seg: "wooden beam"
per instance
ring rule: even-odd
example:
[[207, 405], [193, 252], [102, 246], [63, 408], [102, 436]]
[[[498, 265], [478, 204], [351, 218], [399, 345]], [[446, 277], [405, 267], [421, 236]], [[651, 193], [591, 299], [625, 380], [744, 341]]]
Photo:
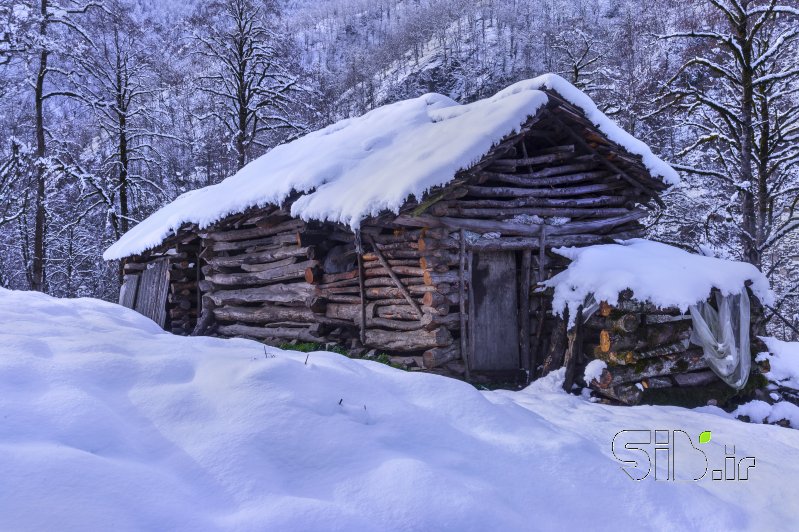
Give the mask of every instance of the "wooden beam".
[[573, 332], [569, 336], [569, 344], [565, 362], [566, 370], [563, 384], [563, 388], [566, 392], [570, 392], [575, 380], [575, 373], [579, 356], [582, 354], [583, 334], [583, 308], [582, 305], [578, 308]]
[[528, 157], [526, 153], [523, 153], [524, 158], [512, 159], [495, 159], [492, 164], [502, 166], [529, 166], [545, 164], [567, 160], [574, 156], [573, 152], [556, 152], [551, 154], [547, 154]]
[[468, 356], [464, 354], [464, 358], [467, 375], [470, 375], [469, 363], [474, 360], [475, 348], [473, 328], [475, 324], [474, 292], [472, 279], [473, 275], [474, 257], [472, 251], [467, 251], [467, 261], [468, 266], [469, 276], [467, 297], [468, 299], [468, 325], [470, 328], [468, 338]]
[[414, 217], [400, 215], [394, 221], [399, 225], [404, 225], [420, 227], [449, 227], [483, 233], [492, 233], [497, 232], [505, 235], [528, 236], [537, 236], [541, 233], [542, 227], [547, 227], [548, 235], [574, 235], [588, 233], [602, 233], [624, 224], [636, 221], [648, 215], [647, 211], [639, 210], [633, 210], [628, 214], [610, 218], [576, 222], [571, 222], [560, 225], [528, 224], [506, 221], [465, 219], [445, 217], [436, 217], [425, 215]]
[[457, 210], [471, 208], [515, 208], [528, 207], [561, 208], [602, 207], [616, 207], [623, 206], [633, 209], [635, 204], [628, 197], [622, 196], [606, 196], [567, 198], [537, 198], [525, 197], [508, 200], [490, 199], [450, 201], [445, 201], [433, 207], [430, 212], [435, 215], [440, 216], [449, 209]]
[[628, 214], [631, 210], [623, 207], [571, 208], [525, 207], [517, 208], [459, 208], [436, 211], [437, 215], [449, 217], [454, 216], [468, 218], [489, 218], [493, 219], [513, 217], [519, 215], [546, 217], [565, 217], [573, 219], [584, 218], [608, 218]]
[[582, 196], [589, 194], [605, 192], [622, 188], [618, 183], [598, 183], [578, 186], [544, 187], [540, 188], [495, 187], [479, 186], [466, 186], [469, 196], [481, 198], [488, 198], [507, 197], [511, 198], [526, 197], [537, 197], [544, 198], [559, 197]]
[[363, 252], [362, 247], [360, 244], [360, 232], [356, 236], [356, 249], [359, 287], [360, 303], [361, 307], [360, 338], [361, 345], [366, 345], [366, 331], [367, 327], [366, 312], [366, 300], [365, 279], [363, 261]]
[[[535, 187], [550, 186], [559, 186], [596, 180], [607, 180], [614, 176], [605, 169], [596, 170], [576, 173], [572, 173], [548, 177], [537, 177], [533, 174], [529, 173], [518, 173], [512, 174], [486, 171], [481, 174], [491, 180], [515, 185]], [[591, 170], [592, 166], [587, 169]]]

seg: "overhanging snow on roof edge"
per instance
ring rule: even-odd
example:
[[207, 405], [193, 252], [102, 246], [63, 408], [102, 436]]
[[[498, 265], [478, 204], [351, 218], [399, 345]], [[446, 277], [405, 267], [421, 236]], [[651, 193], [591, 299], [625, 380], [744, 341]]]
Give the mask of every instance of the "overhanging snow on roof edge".
[[648, 171], [668, 184], [678, 184], [679, 177], [675, 170], [652, 153], [648, 146], [627, 133], [601, 112], [587, 95], [557, 75], [549, 74], [511, 85], [489, 98], [462, 105], [445, 96], [433, 93], [383, 106], [356, 118], [346, 119], [271, 150], [219, 184], [185, 193], [141, 222], [106, 250], [103, 259], [112, 260], [134, 255], [158, 246], [184, 224], [193, 222], [203, 229], [228, 216], [252, 208], [281, 203], [293, 192], [303, 193], [292, 205], [291, 215], [307, 220], [339, 222], [357, 230], [362, 220], [385, 211], [397, 212], [410, 195], [420, 199], [429, 189], [449, 183], [458, 172], [476, 164], [502, 139], [516, 132], [549, 101], [545, 90], [551, 90], [583, 111], [587, 118], [610, 140], [634, 155], [639, 155]]

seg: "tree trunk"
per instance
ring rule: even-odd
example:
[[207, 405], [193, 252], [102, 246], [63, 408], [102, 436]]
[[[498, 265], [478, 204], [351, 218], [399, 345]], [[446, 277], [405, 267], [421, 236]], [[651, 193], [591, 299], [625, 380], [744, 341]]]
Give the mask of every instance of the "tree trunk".
[[[44, 158], [46, 154], [46, 144], [43, 114], [44, 96], [44, 85], [49, 52], [44, 48], [39, 55], [39, 65], [35, 85], [35, 117], [36, 139], [36, 185], [34, 247], [31, 268], [32, 272], [31, 283], [31, 290], [45, 292], [45, 268], [46, 208], [46, 191]], [[40, 6], [41, 19], [39, 33], [44, 42], [47, 31], [47, 18], [48, 0], [42, 0]]]
[[[753, 184], [752, 157], [752, 147], [754, 134], [753, 127], [753, 111], [754, 97], [753, 82], [754, 74], [752, 66], [752, 44], [747, 37], [748, 29], [748, 20], [744, 15], [740, 20], [736, 31], [743, 58], [742, 66], [741, 123], [741, 151], [740, 182]], [[762, 265], [757, 237], [758, 233], [757, 208], [755, 198], [750, 189], [742, 191], [743, 231], [741, 237], [745, 260], [760, 269]]]

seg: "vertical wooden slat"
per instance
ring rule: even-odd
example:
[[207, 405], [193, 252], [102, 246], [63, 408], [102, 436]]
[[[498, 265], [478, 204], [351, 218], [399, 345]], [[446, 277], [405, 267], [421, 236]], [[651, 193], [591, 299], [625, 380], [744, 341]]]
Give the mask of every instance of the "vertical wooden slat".
[[154, 281], [155, 289], [153, 301], [153, 319], [162, 329], [166, 324], [166, 306], [169, 287], [169, 262], [165, 258], [157, 262], [155, 275], [156, 277]]
[[[546, 297], [542, 294], [539, 299], [538, 312], [538, 320], [535, 335], [536, 338], [535, 345], [531, 350], [530, 358], [531, 380], [535, 379], [539, 363], [543, 363], [544, 359], [543, 352], [545, 347], [543, 341], [544, 328], [546, 317]], [[543, 226], [539, 238], [539, 245], [537, 282], [540, 283], [546, 280], [546, 226]]]
[[139, 274], [134, 275], [130, 274], [124, 276], [123, 285], [120, 291], [119, 304], [128, 308], [133, 309], [135, 306], [136, 297], [139, 284]]
[[471, 322], [467, 320], [466, 307], [466, 245], [465, 231], [462, 228], [459, 233], [460, 238], [459, 253], [459, 302], [460, 324], [460, 340], [461, 352], [464, 362], [466, 378], [471, 379], [469, 364], [470, 360], [468, 353], [468, 339], [473, 335], [469, 329]]
[[570, 334], [568, 349], [566, 353], [566, 359], [564, 364], [566, 368], [563, 389], [568, 392], [570, 392], [575, 380], [575, 373], [578, 360], [582, 350], [583, 334], [583, 308], [582, 304], [578, 309], [575, 321], [574, 331]]
[[147, 269], [143, 271], [140, 277], [134, 309], [140, 313], [148, 317], [157, 323], [160, 327], [164, 327], [166, 320], [166, 305], [167, 295], [169, 288], [168, 269], [169, 265], [167, 259], [160, 259], [150, 264]]
[[469, 379], [471, 378], [469, 366], [474, 359], [475, 347], [474, 335], [475, 321], [475, 313], [473, 293], [473, 279], [472, 281], [474, 260], [473, 252], [469, 251], [467, 255], [466, 261], [468, 268], [468, 289], [467, 293], [468, 303], [468, 325], [469, 329], [468, 340], [468, 356], [466, 360], [466, 378]]
[[528, 249], [522, 252], [521, 269], [519, 292], [519, 304], [520, 310], [519, 314], [520, 326], [520, 350], [521, 366], [526, 372], [528, 382], [531, 377], [531, 357], [530, 342], [531, 338], [530, 323], [530, 291], [532, 259], [532, 251]]
[[546, 265], [547, 261], [546, 254], [546, 248], [547, 226], [543, 225], [541, 228], [540, 236], [539, 249], [539, 265], [539, 276], [538, 281], [543, 282], [546, 278]]

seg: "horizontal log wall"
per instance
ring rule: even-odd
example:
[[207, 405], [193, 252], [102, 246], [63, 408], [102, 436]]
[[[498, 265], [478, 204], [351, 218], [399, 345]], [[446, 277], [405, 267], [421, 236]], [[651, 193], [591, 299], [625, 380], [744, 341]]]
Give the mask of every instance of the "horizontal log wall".
[[443, 370], [447, 364], [460, 358], [459, 338], [460, 334], [458, 253], [438, 244], [451, 240], [450, 232], [442, 229], [414, 229], [371, 226], [364, 227], [364, 239], [367, 243], [363, 259], [365, 276], [366, 316], [366, 346], [402, 355], [395, 362], [407, 361], [407, 356], [418, 356], [412, 362], [429, 370]]
[[175, 248], [175, 254], [169, 257], [170, 268], [169, 273], [170, 278], [169, 291], [167, 299], [167, 310], [169, 318], [169, 327], [174, 334], [190, 335], [197, 322], [200, 305], [198, 283], [200, 243], [198, 238], [192, 242], [177, 244]]
[[208, 332], [225, 337], [245, 337], [276, 344], [293, 341], [322, 343], [337, 339], [335, 330], [351, 325], [343, 320], [329, 319], [325, 317], [325, 302], [310, 279], [322, 264], [320, 254], [326, 246], [335, 244], [320, 228], [290, 217], [286, 212], [272, 206], [227, 219], [200, 233], [203, 248], [200, 286], [202, 294], [202, 311], [212, 324]]
[[[274, 209], [228, 221], [202, 233], [204, 250], [202, 287], [204, 306], [214, 317], [214, 333], [224, 337], [242, 336], [277, 344], [293, 340], [339, 344], [354, 350], [372, 348], [405, 358], [410, 357], [429, 361], [428, 368], [434, 368], [459, 357], [451, 348], [459, 326], [458, 314], [450, 314], [450, 306], [458, 304], [452, 293], [453, 276], [448, 274], [447, 257], [438, 252], [426, 253], [419, 249], [420, 239], [447, 235], [441, 231], [418, 229], [393, 229], [375, 226], [365, 227], [361, 236], [363, 275], [357, 269], [356, 235], [331, 225], [319, 227], [288, 219], [284, 211]], [[364, 315], [366, 320], [362, 344], [360, 340]]]

